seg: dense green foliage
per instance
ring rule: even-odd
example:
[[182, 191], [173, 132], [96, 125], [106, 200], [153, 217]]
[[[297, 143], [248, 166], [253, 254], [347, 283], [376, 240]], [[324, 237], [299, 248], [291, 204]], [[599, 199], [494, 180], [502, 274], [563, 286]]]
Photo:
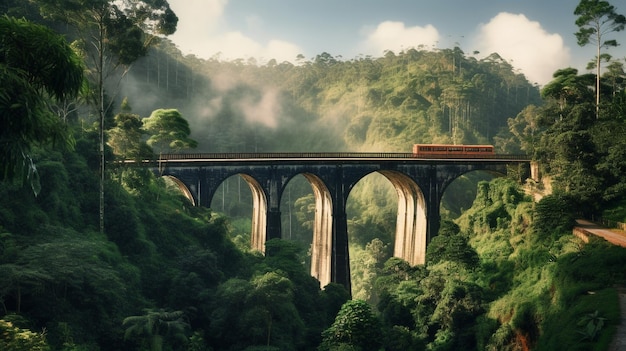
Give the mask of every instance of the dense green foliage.
[[163, 181], [143, 173], [141, 186], [129, 190], [116, 182], [107, 182], [106, 201], [108, 210], [105, 220], [107, 231], [105, 238], [98, 233], [94, 212], [97, 207], [97, 171], [89, 166], [86, 158], [98, 149], [95, 129], [76, 141], [82, 152], [49, 151], [37, 153], [37, 159], [42, 181], [42, 195], [36, 198], [22, 187], [8, 183], [0, 185], [0, 196], [5, 200], [0, 205], [1, 238], [0, 255], [0, 297], [2, 313], [13, 312], [29, 316], [27, 327], [35, 330], [46, 327], [48, 343], [55, 349], [66, 349], [71, 346], [81, 349], [117, 350], [152, 345], [186, 345], [193, 341], [180, 342], [180, 336], [186, 341], [195, 331], [195, 343], [206, 348], [208, 343], [216, 349], [236, 349], [251, 345], [277, 344], [283, 351], [320, 343], [321, 331], [347, 298], [347, 293], [321, 292], [318, 282], [308, 274], [302, 264], [298, 246], [289, 242], [267, 243], [272, 256], [267, 258], [238, 251], [228, 238], [224, 220], [207, 209], [194, 208], [175, 190], [168, 190]]
[[323, 340], [318, 350], [335, 350], [343, 348], [352, 348], [365, 351], [377, 351], [381, 346], [381, 336], [380, 322], [373, 313], [370, 306], [364, 301], [360, 300], [352, 300], [345, 303], [339, 311], [333, 324], [322, 333]]
[[[335, 151], [345, 149], [352, 151], [410, 151], [413, 142], [490, 143], [495, 136], [508, 130], [507, 119], [516, 116], [527, 104], [540, 104], [539, 91], [523, 75], [514, 73], [511, 65], [496, 54], [481, 60], [466, 56], [460, 48], [435, 52], [423, 49], [412, 49], [397, 53], [388, 52], [383, 58], [360, 57], [345, 62], [325, 52], [299, 65], [271, 62], [261, 67], [241, 61], [224, 62], [171, 55], [173, 49], [168, 41], [163, 41], [153, 55], [140, 60], [141, 66], [130, 72], [130, 84], [124, 87], [123, 95], [131, 95], [139, 90], [180, 110], [190, 121], [192, 136], [199, 141], [198, 150], [215, 152], [234, 151]], [[153, 107], [135, 104], [135, 110], [142, 114], [149, 114]], [[190, 78], [189, 68], [195, 69], [202, 76]]]
[[[121, 90], [109, 82], [104, 85], [106, 96], [94, 97], [97, 87], [65, 109], [42, 104], [18, 117], [38, 113], [37, 133], [66, 130], [75, 142], [75, 150], [53, 145], [43, 149], [31, 132], [13, 124], [0, 133], [25, 133], [27, 148], [41, 178], [39, 196], [13, 182], [0, 182], [0, 348], [11, 350], [459, 350], [605, 350], [620, 316], [615, 285], [624, 284], [625, 250], [594, 238], [588, 244], [570, 234], [575, 215], [608, 215], [611, 219], [626, 222], [626, 140], [626, 82], [622, 62], [612, 60], [601, 78], [564, 67], [541, 92], [495, 53], [480, 61], [457, 48], [433, 51], [415, 47], [379, 58], [360, 57], [345, 61], [326, 53], [298, 63], [204, 60], [181, 54], [172, 43], [153, 34], [172, 32], [177, 20], [165, 1], [147, 1], [152, 9], [164, 7], [156, 28], [142, 28], [142, 13], [116, 12], [118, 1], [12, 0], [0, 5], [3, 11], [68, 31], [67, 37], [80, 39], [78, 28], [94, 29], [84, 16], [98, 15], [97, 9], [113, 10], [120, 22], [106, 22], [112, 30], [104, 41], [116, 55], [110, 76], [119, 79]], [[347, 206], [353, 293], [336, 284], [323, 287], [308, 274], [307, 261], [316, 204], [306, 177], [292, 179], [281, 202], [285, 239], [266, 242], [266, 256], [249, 251], [250, 194], [241, 178], [230, 178], [218, 192], [211, 209], [193, 207], [175, 186], [147, 171], [109, 162], [104, 179], [104, 231], [100, 231], [98, 214], [101, 126], [106, 128], [106, 160], [150, 158], [156, 153], [196, 146], [198, 151], [408, 151], [414, 142], [493, 143], [500, 152], [525, 152], [537, 158], [547, 181], [527, 184], [527, 189], [551, 194], [534, 203], [515, 181], [477, 173], [466, 174], [446, 189], [440, 233], [428, 244], [426, 265], [413, 267], [392, 255], [398, 196], [383, 175], [375, 173], [362, 180], [351, 193]], [[7, 17], [6, 21], [54, 39], [72, 64], [78, 57], [47, 28]], [[43, 101], [78, 88], [54, 79], [54, 89], [35, 98]], [[46, 92], [49, 74], [40, 82], [34, 74], [28, 89]], [[601, 104], [594, 103], [594, 78], [600, 78]], [[15, 63], [0, 60], [0, 65], [12, 64], [17, 75], [34, 73]], [[45, 64], [56, 57], [39, 55], [41, 60], [19, 64]], [[0, 96], [14, 94], [12, 84], [3, 84]], [[102, 5], [83, 12], [80, 4]], [[105, 68], [86, 62], [90, 72]], [[60, 26], [58, 20], [73, 22], [76, 27]], [[104, 110], [103, 106], [122, 106], [121, 111]], [[117, 69], [129, 63], [136, 62], [130, 71]], [[78, 17], [64, 18], [63, 8]]]
[[29, 330], [15, 326], [11, 321], [0, 319], [0, 346], [2, 350], [11, 351], [48, 351], [49, 347], [45, 341], [45, 337], [43, 333], [35, 333]]
[[0, 80], [3, 86], [0, 96], [0, 180], [28, 178], [32, 183], [33, 169], [29, 153], [31, 145], [37, 143], [56, 142], [62, 144], [71, 141], [58, 117], [48, 107], [48, 100], [62, 101], [77, 95], [83, 80], [83, 66], [80, 60], [63, 37], [46, 27], [23, 20], [18, 20], [5, 15], [0, 18]]
[[390, 337], [384, 348], [390, 350], [422, 349], [435, 350], [547, 350], [562, 349], [573, 350], [606, 349], [615, 325], [619, 324], [616, 283], [623, 284], [625, 277], [622, 267], [626, 260], [625, 250], [595, 238], [587, 245], [571, 234], [571, 223], [565, 218], [556, 223], [556, 216], [550, 216], [553, 227], [533, 219], [544, 215], [548, 204], [558, 213], [566, 213], [570, 208], [567, 202], [545, 198], [535, 205], [521, 191], [518, 185], [506, 179], [498, 179], [488, 183], [481, 183], [474, 205], [458, 219], [459, 226], [451, 223], [443, 224], [438, 238], [433, 239], [428, 249], [426, 268], [411, 267], [396, 258], [390, 259], [377, 279], [376, 286], [381, 297], [377, 306], [382, 316], [384, 333]]
[[543, 93], [546, 103], [536, 117], [542, 131], [535, 140], [534, 155], [553, 180], [552, 186], [555, 191], [569, 193], [576, 211], [584, 212], [588, 215], [596, 213], [622, 200], [626, 186], [625, 179], [621, 176], [626, 168], [623, 150], [626, 145], [621, 135], [626, 131], [623, 82], [616, 85], [609, 85], [613, 74], [623, 74], [623, 68], [620, 64], [620, 71], [609, 72], [603, 82], [603, 102], [600, 106], [599, 115], [596, 119], [592, 92], [588, 88], [594, 78], [588, 75], [578, 75], [575, 69], [560, 70], [555, 73], [555, 79], [544, 88]]
[[169, 110], [159, 109], [154, 111], [151, 115], [143, 120], [143, 128], [150, 136], [146, 142], [150, 146], [159, 152], [170, 151], [179, 152], [184, 149], [193, 148], [197, 146], [197, 142], [188, 137], [191, 132], [187, 120], [184, 119], [177, 110], [171, 109]]

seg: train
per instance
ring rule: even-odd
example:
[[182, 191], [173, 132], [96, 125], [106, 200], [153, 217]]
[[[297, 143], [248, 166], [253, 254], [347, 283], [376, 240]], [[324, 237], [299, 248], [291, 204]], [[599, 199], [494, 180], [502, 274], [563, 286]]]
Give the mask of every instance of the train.
[[446, 157], [455, 158], [470, 158], [493, 157], [495, 153], [493, 145], [462, 145], [440, 144], [413, 144], [413, 156], [420, 158]]

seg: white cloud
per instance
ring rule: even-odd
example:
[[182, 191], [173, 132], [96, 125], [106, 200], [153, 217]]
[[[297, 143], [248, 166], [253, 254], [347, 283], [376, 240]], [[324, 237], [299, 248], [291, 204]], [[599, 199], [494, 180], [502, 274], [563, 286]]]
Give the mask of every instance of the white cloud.
[[[227, 26], [221, 18], [229, 0], [168, 0], [169, 4], [179, 18], [177, 30], [170, 38], [184, 54], [192, 54], [205, 59], [216, 57], [225, 60], [244, 59], [255, 58], [260, 64], [275, 58], [279, 63], [285, 61], [294, 61], [297, 55], [302, 53], [302, 49], [297, 45], [278, 39], [273, 39], [263, 43], [259, 42], [239, 31], [228, 30]], [[247, 22], [252, 29], [263, 25], [261, 19], [256, 17], [248, 17]]]
[[216, 31], [221, 23], [220, 19], [223, 14], [225, 6], [227, 5], [227, 0], [169, 0], [168, 3], [179, 19], [176, 33], [169, 37], [180, 46], [183, 51], [194, 51], [198, 45], [196, 44], [201, 42], [211, 33]]
[[487, 56], [492, 53], [497, 53], [505, 59], [510, 61], [513, 66], [518, 69], [532, 82], [536, 82], [543, 85], [552, 79], [552, 74], [559, 68], [567, 67], [570, 62], [570, 55], [569, 48], [565, 45], [562, 37], [558, 34], [551, 34], [545, 31], [538, 22], [530, 20], [522, 14], [514, 14], [503, 12], [491, 19], [489, 23], [481, 25], [473, 47], [480, 51], [482, 55]]
[[430, 48], [437, 45], [440, 36], [436, 28], [429, 24], [424, 27], [417, 26], [411, 27], [406, 27], [404, 23], [392, 21], [386, 21], [380, 23], [376, 28], [368, 33], [365, 43], [363, 45], [365, 50], [370, 52], [375, 56], [380, 56], [386, 50], [390, 50], [396, 53], [409, 48], [417, 48], [422, 45]]

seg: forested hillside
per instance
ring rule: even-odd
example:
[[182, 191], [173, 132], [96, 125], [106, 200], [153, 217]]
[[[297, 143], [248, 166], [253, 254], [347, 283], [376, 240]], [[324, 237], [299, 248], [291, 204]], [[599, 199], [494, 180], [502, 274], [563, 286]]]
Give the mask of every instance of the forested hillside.
[[[165, 36], [175, 30], [177, 19], [165, 1], [145, 1], [145, 8], [124, 7], [122, 2], [103, 1], [9, 0], [0, 5], [0, 67], [0, 332], [0, 350], [389, 350], [605, 350], [620, 320], [616, 287], [625, 285], [625, 250], [592, 238], [588, 243], [570, 234], [575, 216], [601, 216], [626, 223], [626, 138], [626, 99], [623, 60], [610, 58], [595, 95], [595, 75], [567, 67], [555, 72], [554, 80], [539, 90], [496, 52], [479, 61], [458, 47], [434, 51], [419, 46], [379, 57], [341, 58], [325, 53], [291, 62], [206, 59], [183, 55]], [[333, 283], [323, 288], [307, 271], [316, 200], [304, 176], [289, 183], [281, 203], [284, 239], [267, 241], [265, 256], [250, 250], [250, 194], [240, 177], [229, 178], [208, 208], [191, 206], [175, 185], [147, 171], [115, 161], [151, 158], [169, 152], [362, 151], [408, 152], [413, 143], [489, 143], [503, 153], [526, 153], [540, 163], [545, 182], [521, 181], [517, 175], [490, 181], [491, 175], [470, 172], [445, 190], [441, 231], [428, 245], [426, 266], [414, 266], [391, 256], [398, 196], [383, 175], [371, 174], [352, 190], [347, 206], [353, 291]]]
[[[409, 151], [413, 142], [466, 143], [493, 143], [497, 134], [508, 132], [507, 119], [515, 116], [526, 106], [540, 103], [539, 91], [507, 62], [495, 53], [480, 61], [468, 56], [458, 47], [435, 52], [424, 49], [412, 49], [397, 53], [389, 52], [382, 58], [362, 57], [344, 61], [325, 52], [308, 61], [303, 58], [300, 64], [270, 62], [262, 67], [251, 61], [222, 62], [217, 60], [202, 60], [192, 56], [182, 57], [169, 41], [162, 41], [158, 48], [136, 63], [125, 82], [121, 95], [128, 97], [136, 112], [148, 115], [156, 101], [179, 109], [190, 122], [194, 136], [199, 142], [198, 150], [214, 152], [235, 151]], [[519, 150], [512, 145], [501, 143], [501, 151], [514, 152]]]

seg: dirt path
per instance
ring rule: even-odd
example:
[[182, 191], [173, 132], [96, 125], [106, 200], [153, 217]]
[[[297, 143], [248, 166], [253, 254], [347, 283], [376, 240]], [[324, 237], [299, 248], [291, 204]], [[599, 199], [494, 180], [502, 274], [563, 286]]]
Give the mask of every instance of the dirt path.
[[[616, 229], [609, 229], [585, 220], [576, 220], [577, 224], [574, 229], [574, 234], [584, 239], [590, 235], [594, 235], [602, 237], [609, 242], [626, 248], [626, 232]], [[626, 351], [626, 287], [624, 288], [619, 288], [618, 292], [620, 307], [620, 322], [617, 326], [616, 333], [610, 346], [607, 351]]]
[[579, 236], [582, 235], [592, 235], [599, 236], [611, 243], [619, 246], [626, 247], [626, 232], [622, 230], [616, 229], [610, 229], [585, 220], [578, 219], [576, 220], [577, 224], [574, 228], [574, 234]]

